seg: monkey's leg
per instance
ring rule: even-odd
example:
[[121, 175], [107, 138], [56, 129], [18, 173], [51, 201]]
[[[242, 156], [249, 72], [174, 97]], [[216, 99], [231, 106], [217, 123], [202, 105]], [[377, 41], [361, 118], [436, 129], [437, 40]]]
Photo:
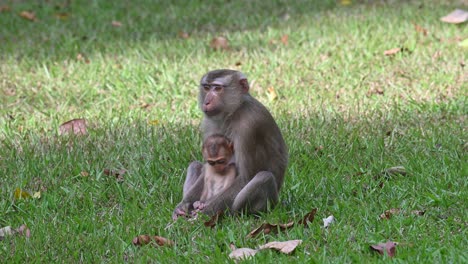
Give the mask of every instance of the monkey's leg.
[[185, 198], [191, 187], [195, 185], [201, 174], [203, 164], [197, 161], [192, 161], [194, 162], [191, 162], [187, 170], [187, 173], [183, 188], [183, 197]]
[[278, 202], [278, 198], [277, 185], [274, 176], [271, 172], [266, 171], [262, 171], [257, 173], [253, 179], [239, 192], [234, 201], [232, 208], [234, 212], [238, 212], [243, 211], [254, 214], [260, 212], [264, 212], [268, 209], [268, 205], [274, 206]]

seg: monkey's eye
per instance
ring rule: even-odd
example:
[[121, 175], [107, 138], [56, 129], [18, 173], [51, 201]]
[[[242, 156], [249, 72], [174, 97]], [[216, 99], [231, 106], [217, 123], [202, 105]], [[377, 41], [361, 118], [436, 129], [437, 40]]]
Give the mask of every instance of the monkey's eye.
[[204, 91], [209, 91], [210, 90], [210, 86], [206, 84], [203, 84], [203, 87]]
[[215, 87], [214, 85], [214, 90], [217, 92], [219, 92], [223, 90], [223, 86], [217, 85]]
[[226, 160], [222, 159], [215, 162], [218, 164], [225, 164], [226, 162]]
[[213, 161], [209, 160], [207, 161], [210, 166], [214, 166], [216, 163], [216, 161]]

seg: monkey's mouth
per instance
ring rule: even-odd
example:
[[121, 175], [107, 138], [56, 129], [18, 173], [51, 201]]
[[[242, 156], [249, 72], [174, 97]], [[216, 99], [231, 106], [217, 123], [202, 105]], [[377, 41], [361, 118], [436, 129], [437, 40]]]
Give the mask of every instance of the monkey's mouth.
[[208, 109], [204, 107], [203, 110], [204, 113], [208, 116], [215, 116], [221, 113], [222, 112], [218, 109]]

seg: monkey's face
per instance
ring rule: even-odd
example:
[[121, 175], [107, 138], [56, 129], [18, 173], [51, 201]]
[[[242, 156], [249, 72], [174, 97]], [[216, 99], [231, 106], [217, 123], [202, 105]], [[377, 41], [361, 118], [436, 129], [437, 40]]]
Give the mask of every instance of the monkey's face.
[[200, 91], [202, 99], [201, 106], [203, 112], [208, 116], [215, 116], [222, 112], [224, 104], [223, 100], [226, 87], [222, 82], [218, 81], [214, 81], [210, 83], [202, 83]]
[[219, 159], [208, 159], [207, 162], [213, 169], [216, 173], [222, 175], [226, 173], [228, 165], [228, 161], [223, 157]]

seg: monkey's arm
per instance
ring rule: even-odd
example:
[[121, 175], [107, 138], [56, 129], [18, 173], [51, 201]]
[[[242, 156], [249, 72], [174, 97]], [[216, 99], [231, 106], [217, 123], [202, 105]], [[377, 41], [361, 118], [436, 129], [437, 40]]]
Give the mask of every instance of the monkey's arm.
[[199, 201], [204, 187], [204, 172], [201, 167], [197, 165], [199, 162], [193, 162], [189, 167], [186, 182], [184, 185], [183, 199], [176, 207], [173, 212], [172, 218], [175, 220], [178, 216], [189, 215], [190, 211], [194, 209], [193, 204], [194, 202]]

